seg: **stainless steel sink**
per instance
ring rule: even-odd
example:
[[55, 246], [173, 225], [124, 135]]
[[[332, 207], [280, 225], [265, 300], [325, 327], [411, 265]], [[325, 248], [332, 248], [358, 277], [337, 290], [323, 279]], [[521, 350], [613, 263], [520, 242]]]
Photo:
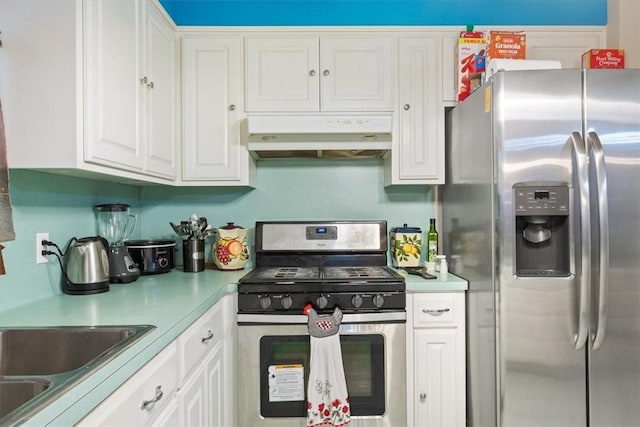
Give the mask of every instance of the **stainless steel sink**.
[[80, 380], [108, 362], [154, 328], [150, 325], [121, 326], [74, 326], [23, 328], [0, 328], [0, 425], [6, 425], [22, 422], [61, 395]]

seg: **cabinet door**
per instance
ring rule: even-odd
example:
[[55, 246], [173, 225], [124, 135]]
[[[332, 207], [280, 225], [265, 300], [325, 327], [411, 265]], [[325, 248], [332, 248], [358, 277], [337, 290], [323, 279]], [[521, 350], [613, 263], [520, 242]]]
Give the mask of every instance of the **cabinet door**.
[[171, 400], [158, 416], [156, 420], [150, 425], [153, 427], [175, 427], [180, 425], [180, 422], [177, 398], [175, 397], [171, 399]]
[[460, 349], [456, 348], [456, 329], [426, 329], [414, 331], [414, 371], [416, 375], [415, 382], [415, 425], [432, 427], [439, 426], [463, 426], [457, 416], [457, 410], [456, 403], [459, 393], [464, 393], [464, 390], [457, 390], [456, 371], [456, 355], [459, 351], [464, 353], [464, 348]]
[[181, 425], [187, 426], [220, 427], [225, 426], [224, 400], [224, 380], [222, 343], [219, 342], [198, 366], [189, 377], [178, 393], [178, 397]]
[[286, 38], [246, 37], [246, 110], [251, 112], [258, 111], [319, 111], [319, 39], [314, 37]]
[[360, 35], [351, 37], [322, 37], [320, 43], [321, 83], [321, 111], [394, 111], [394, 98], [396, 59], [395, 38], [391, 36], [377, 37]]
[[223, 345], [221, 344], [214, 348], [205, 360], [206, 372], [207, 404], [209, 409], [208, 418], [208, 426], [215, 427], [223, 427], [230, 424], [226, 423], [227, 417], [225, 410], [225, 383], [224, 379], [225, 373], [224, 368]]
[[399, 67], [400, 71], [399, 82], [399, 105], [398, 109], [399, 125], [399, 132], [394, 143], [392, 162], [392, 184], [438, 184], [444, 182], [444, 109], [440, 91], [437, 55], [438, 51], [438, 38], [416, 38], [400, 38]]
[[144, 159], [141, 117], [143, 113], [141, 98], [142, 94], [141, 72], [142, 46], [143, 5], [139, 0], [133, 1], [84, 1], [84, 22], [85, 88], [85, 143], [84, 157], [85, 161], [138, 171], [143, 169]]
[[527, 44], [526, 55], [527, 59], [550, 60], [556, 60], [560, 62], [563, 68], [582, 68], [581, 55], [589, 49], [605, 47], [605, 33], [603, 30], [599, 32], [574, 32], [560, 31], [556, 32], [546, 31], [542, 33], [532, 32], [527, 32]]
[[207, 419], [207, 397], [205, 369], [205, 364], [200, 364], [180, 389], [177, 396], [180, 416], [180, 425], [193, 427], [200, 426], [204, 427], [208, 426]]
[[241, 113], [243, 109], [241, 78], [241, 38], [237, 37], [218, 38], [212, 37], [184, 36], [183, 44], [183, 181], [206, 181], [210, 185], [249, 185], [251, 180], [249, 155], [246, 147], [241, 145], [240, 136]]
[[151, 174], [172, 178], [177, 177], [178, 121], [178, 114], [177, 109], [179, 105], [178, 92], [179, 81], [178, 74], [177, 40], [173, 29], [153, 3], [147, 3], [145, 34], [145, 56], [144, 85], [146, 111], [145, 152], [146, 161], [145, 172]]

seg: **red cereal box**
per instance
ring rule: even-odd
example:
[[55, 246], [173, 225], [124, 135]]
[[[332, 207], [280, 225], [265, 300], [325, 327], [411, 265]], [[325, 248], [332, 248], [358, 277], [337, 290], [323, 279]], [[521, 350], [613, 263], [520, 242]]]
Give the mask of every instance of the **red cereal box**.
[[525, 59], [526, 55], [526, 34], [522, 32], [496, 31], [490, 31], [488, 35], [487, 45], [488, 55], [488, 59]]
[[602, 68], [624, 68], [624, 49], [592, 49], [582, 54], [582, 67], [587, 69]]
[[477, 73], [476, 67], [478, 57], [484, 57], [486, 45], [484, 32], [462, 31], [459, 36], [455, 54], [456, 68], [457, 96], [458, 101], [462, 101], [468, 97], [472, 91], [472, 74]]

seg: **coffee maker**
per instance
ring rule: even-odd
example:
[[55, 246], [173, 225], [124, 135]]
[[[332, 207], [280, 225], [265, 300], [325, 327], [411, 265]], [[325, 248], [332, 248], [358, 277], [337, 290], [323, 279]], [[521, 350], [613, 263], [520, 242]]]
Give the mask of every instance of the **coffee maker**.
[[522, 277], [565, 277], [570, 275], [570, 249], [569, 188], [566, 183], [535, 181], [537, 182], [516, 183], [514, 187], [515, 227], [515, 259], [516, 275]]
[[96, 211], [97, 219], [98, 233], [107, 240], [109, 246], [108, 250], [109, 266], [109, 279], [111, 283], [129, 283], [135, 281], [140, 275], [140, 271], [137, 265], [132, 258], [123, 242], [133, 233], [137, 220], [137, 216], [129, 214], [129, 205], [120, 203], [113, 203], [111, 204], [101, 204], [94, 207]]

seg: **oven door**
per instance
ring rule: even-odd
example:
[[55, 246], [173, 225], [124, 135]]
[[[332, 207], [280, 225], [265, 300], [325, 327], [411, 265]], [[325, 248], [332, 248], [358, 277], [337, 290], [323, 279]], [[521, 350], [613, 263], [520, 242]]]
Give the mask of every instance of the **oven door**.
[[[309, 369], [309, 336], [305, 316], [239, 315], [238, 381], [240, 426], [302, 426], [306, 417], [306, 394]], [[344, 368], [352, 415], [351, 426], [364, 426], [371, 427], [392, 426], [406, 426], [406, 316], [403, 312], [386, 314], [382, 318], [379, 313], [373, 314], [345, 315], [340, 330], [340, 338]]]

